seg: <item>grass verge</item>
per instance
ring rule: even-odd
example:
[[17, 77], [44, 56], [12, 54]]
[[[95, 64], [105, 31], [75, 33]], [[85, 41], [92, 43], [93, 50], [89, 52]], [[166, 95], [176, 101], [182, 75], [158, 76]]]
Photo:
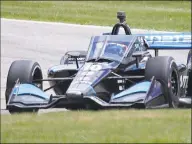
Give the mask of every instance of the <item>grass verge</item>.
[[1, 17], [9, 18], [22, 19], [36, 20], [47, 21], [57, 21], [69, 23], [89, 24], [94, 25], [107, 25], [111, 26], [117, 21], [116, 16], [116, 12], [120, 10], [125, 11], [127, 15], [127, 21], [132, 28], [149, 29], [163, 30], [174, 31], [191, 31], [191, 5], [190, 1], [1, 1]]
[[1, 137], [2, 143], [24, 143], [31, 142], [29, 143], [43, 142], [47, 143], [50, 142], [54, 143], [58, 142], [63, 143], [73, 143], [77, 142], [86, 143], [124, 143], [122, 142], [129, 143], [127, 142], [136, 143], [162, 143], [166, 142], [177, 143], [191, 143], [191, 110], [176, 110], [166, 109], [164, 110], [120, 110], [98, 111], [73, 111], [53, 113], [42, 114], [37, 116], [32, 114], [10, 115], [1, 115]]

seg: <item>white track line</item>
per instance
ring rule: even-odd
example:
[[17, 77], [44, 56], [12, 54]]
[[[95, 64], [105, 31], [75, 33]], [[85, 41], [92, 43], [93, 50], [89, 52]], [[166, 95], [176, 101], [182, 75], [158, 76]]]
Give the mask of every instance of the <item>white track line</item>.
[[[29, 20], [13, 19], [1, 18], [1, 20], [10, 21], [16, 22], [29, 23], [38, 24], [42, 24], [57, 25], [69, 26], [74, 27], [88, 28], [101, 29], [107, 29], [111, 30], [113, 28], [109, 26], [104, 26], [88, 25], [72, 24], [68, 23], [56, 22], [51, 22], [39, 21]], [[142, 29], [130, 28], [134, 31], [149, 32], [166, 32], [164, 33], [168, 32], [172, 32], [170, 31], [159, 31], [152, 29], [150, 30]]]

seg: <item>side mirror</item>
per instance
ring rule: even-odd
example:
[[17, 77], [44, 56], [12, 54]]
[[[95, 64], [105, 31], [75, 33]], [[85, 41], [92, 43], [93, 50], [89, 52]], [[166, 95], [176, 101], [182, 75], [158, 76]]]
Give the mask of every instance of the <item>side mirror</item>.
[[75, 51], [71, 51], [67, 53], [66, 53], [69, 57], [74, 58], [76, 58], [80, 56], [80, 53]]
[[76, 63], [77, 69], [79, 68], [78, 59], [80, 57], [81, 53], [77, 51], [70, 51], [65, 54], [68, 55], [68, 58], [72, 58], [75, 59]]
[[136, 59], [136, 66], [138, 69], [139, 63], [139, 58], [143, 57], [144, 56], [150, 52], [147, 51], [137, 51], [133, 53], [132, 56], [133, 57], [137, 58]]
[[133, 53], [132, 56], [137, 58], [138, 57], [142, 57], [150, 52], [146, 51], [137, 51]]

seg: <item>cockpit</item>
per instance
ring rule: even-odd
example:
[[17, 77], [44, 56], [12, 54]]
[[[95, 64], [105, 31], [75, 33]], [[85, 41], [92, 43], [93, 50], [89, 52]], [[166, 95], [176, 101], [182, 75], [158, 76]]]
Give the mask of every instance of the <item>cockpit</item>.
[[135, 37], [133, 36], [124, 36], [126, 35], [118, 36], [109, 35], [107, 36], [96, 36], [92, 37], [89, 47], [88, 53], [87, 56], [86, 61], [97, 61], [101, 59], [104, 59], [110, 61], [114, 61], [121, 62], [125, 56], [126, 56], [130, 49], [132, 45], [130, 44], [134, 41]]

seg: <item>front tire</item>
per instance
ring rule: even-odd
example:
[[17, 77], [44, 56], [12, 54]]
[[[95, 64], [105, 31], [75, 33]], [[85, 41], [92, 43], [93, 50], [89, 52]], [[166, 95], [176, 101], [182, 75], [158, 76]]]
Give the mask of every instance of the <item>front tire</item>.
[[[28, 60], [17, 60], [12, 63], [9, 69], [8, 75], [7, 77], [6, 90], [5, 92], [6, 106], [9, 99], [10, 94], [14, 86], [16, 81], [19, 79], [19, 82], [22, 83], [32, 83], [39, 87], [41, 89], [43, 89], [43, 85], [42, 82], [39, 82], [33, 83], [33, 80], [38, 79], [42, 79], [43, 77], [42, 72], [40, 66], [37, 62], [35, 62]], [[9, 108], [7, 107], [10, 113], [30, 112], [38, 112], [38, 109], [29, 109], [25, 110], [17, 108]]]
[[178, 69], [177, 70], [177, 66], [173, 58], [172, 57], [164, 56], [157, 56], [159, 57], [150, 58], [146, 64], [145, 77], [147, 80], [151, 80], [152, 77], [155, 76], [155, 79], [159, 81], [162, 85], [164, 89], [164, 92], [165, 98], [170, 108], [177, 108], [179, 104], [180, 85]]

